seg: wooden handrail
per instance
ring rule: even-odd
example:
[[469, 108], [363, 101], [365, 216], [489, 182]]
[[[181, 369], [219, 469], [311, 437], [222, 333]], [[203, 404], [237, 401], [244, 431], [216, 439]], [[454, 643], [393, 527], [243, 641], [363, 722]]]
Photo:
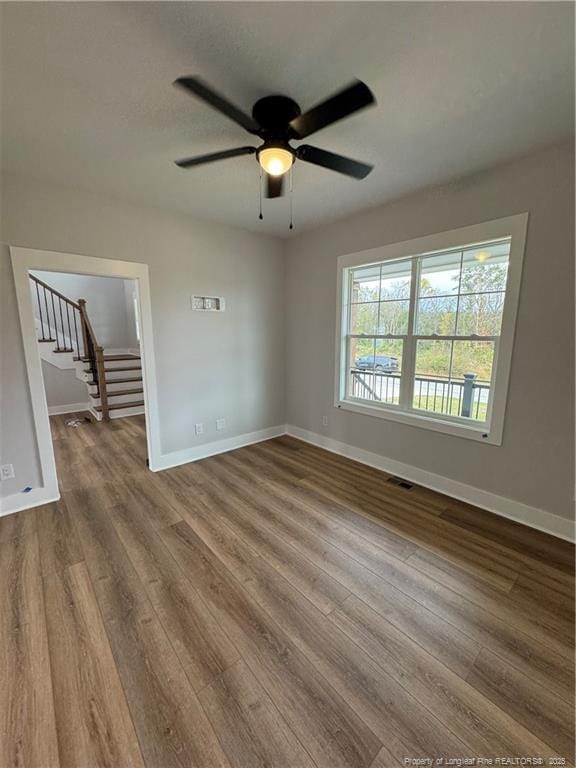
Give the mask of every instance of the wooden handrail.
[[81, 319], [83, 336], [85, 348], [90, 362], [92, 373], [97, 383], [102, 412], [102, 421], [109, 421], [109, 414], [105, 373], [104, 354], [103, 347], [99, 345], [87, 314], [86, 307], [86, 301], [83, 299], [78, 299], [78, 306]]
[[86, 356], [88, 355], [90, 338], [88, 329], [89, 327], [91, 331], [91, 327], [88, 320], [86, 310], [85, 308], [86, 302], [83, 298], [78, 300], [80, 318], [81, 322], [81, 326], [83, 342], [83, 348]]
[[34, 274], [29, 273], [30, 279], [42, 286], [61, 299], [75, 308], [80, 309], [79, 304], [73, 301], [56, 290], [38, 278], [33, 275]]
[[78, 299], [78, 308], [82, 317], [83, 323], [91, 340], [95, 347], [97, 346], [97, 342], [95, 334], [93, 330], [87, 314], [86, 307], [86, 300], [82, 299]]

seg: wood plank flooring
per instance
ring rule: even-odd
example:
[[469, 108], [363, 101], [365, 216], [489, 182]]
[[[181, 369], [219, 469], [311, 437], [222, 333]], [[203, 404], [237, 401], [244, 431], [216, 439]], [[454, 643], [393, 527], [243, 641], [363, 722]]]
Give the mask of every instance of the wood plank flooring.
[[57, 503], [0, 518], [0, 768], [387, 768], [429, 758], [543, 758], [544, 764], [574, 765], [574, 547], [562, 541], [419, 487], [407, 490], [388, 483], [388, 475], [285, 436], [160, 473], [147, 471], [144, 417], [68, 426], [69, 415], [51, 418], [62, 498]]

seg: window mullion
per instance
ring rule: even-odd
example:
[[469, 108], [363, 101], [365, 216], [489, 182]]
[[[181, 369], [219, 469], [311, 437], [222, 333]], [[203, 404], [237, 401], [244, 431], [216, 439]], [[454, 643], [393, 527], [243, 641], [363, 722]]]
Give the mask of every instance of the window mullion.
[[400, 386], [399, 406], [405, 410], [410, 409], [413, 400], [415, 357], [416, 347], [414, 335], [419, 274], [420, 269], [418, 257], [414, 257], [412, 261], [410, 295], [407, 335], [404, 344], [402, 372]]
[[[454, 334], [457, 335], [458, 331], [459, 318], [461, 294], [462, 283], [463, 257], [464, 251], [461, 251], [460, 258], [460, 265], [458, 285], [458, 290], [457, 301], [454, 325]], [[453, 378], [452, 374], [454, 355], [454, 340], [452, 340], [450, 344], [450, 357], [448, 374], [449, 382], [449, 388]]]
[[[382, 263], [379, 267], [378, 290], [378, 295], [377, 299], [378, 303], [377, 308], [377, 317], [376, 324], [375, 333], [378, 334], [380, 329], [381, 311], [381, 302], [382, 280]], [[374, 370], [375, 369], [376, 361], [375, 363], [377, 343], [375, 337], [373, 340]]]

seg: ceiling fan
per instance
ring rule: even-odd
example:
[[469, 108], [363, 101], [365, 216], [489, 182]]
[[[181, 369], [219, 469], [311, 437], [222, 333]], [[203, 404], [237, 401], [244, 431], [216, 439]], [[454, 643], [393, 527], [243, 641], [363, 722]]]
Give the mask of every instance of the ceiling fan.
[[266, 197], [279, 198], [283, 193], [283, 175], [292, 168], [295, 158], [362, 180], [369, 174], [373, 166], [304, 143], [295, 148], [290, 145], [290, 140], [301, 140], [329, 125], [375, 103], [374, 96], [366, 84], [357, 79], [342, 90], [302, 114], [299, 106], [293, 99], [280, 95], [268, 96], [260, 99], [253, 105], [251, 117], [233, 104], [198, 77], [180, 77], [173, 84], [197, 97], [238, 124], [250, 133], [260, 138], [263, 142], [259, 147], [245, 146], [175, 161], [177, 165], [184, 169], [216, 161], [243, 155], [254, 154], [266, 176]]

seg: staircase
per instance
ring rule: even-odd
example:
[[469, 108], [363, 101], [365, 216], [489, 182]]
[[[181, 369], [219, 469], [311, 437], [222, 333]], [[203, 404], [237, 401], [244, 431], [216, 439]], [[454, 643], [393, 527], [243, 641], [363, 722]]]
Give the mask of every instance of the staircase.
[[144, 394], [140, 354], [107, 352], [98, 343], [89, 319], [85, 299], [74, 301], [55, 290], [34, 275], [30, 275], [32, 294], [35, 307], [38, 342], [42, 345], [41, 357], [61, 368], [75, 368], [76, 377], [86, 384], [90, 404], [89, 409], [95, 419], [105, 421], [116, 418], [144, 413]]
[[[103, 354], [103, 377], [108, 415], [115, 418], [142, 412], [144, 406], [141, 361], [139, 356], [131, 355]], [[103, 406], [99, 382], [94, 376], [90, 367], [85, 367], [84, 372], [87, 376], [86, 383], [88, 387], [93, 409], [98, 417], [103, 414]]]

